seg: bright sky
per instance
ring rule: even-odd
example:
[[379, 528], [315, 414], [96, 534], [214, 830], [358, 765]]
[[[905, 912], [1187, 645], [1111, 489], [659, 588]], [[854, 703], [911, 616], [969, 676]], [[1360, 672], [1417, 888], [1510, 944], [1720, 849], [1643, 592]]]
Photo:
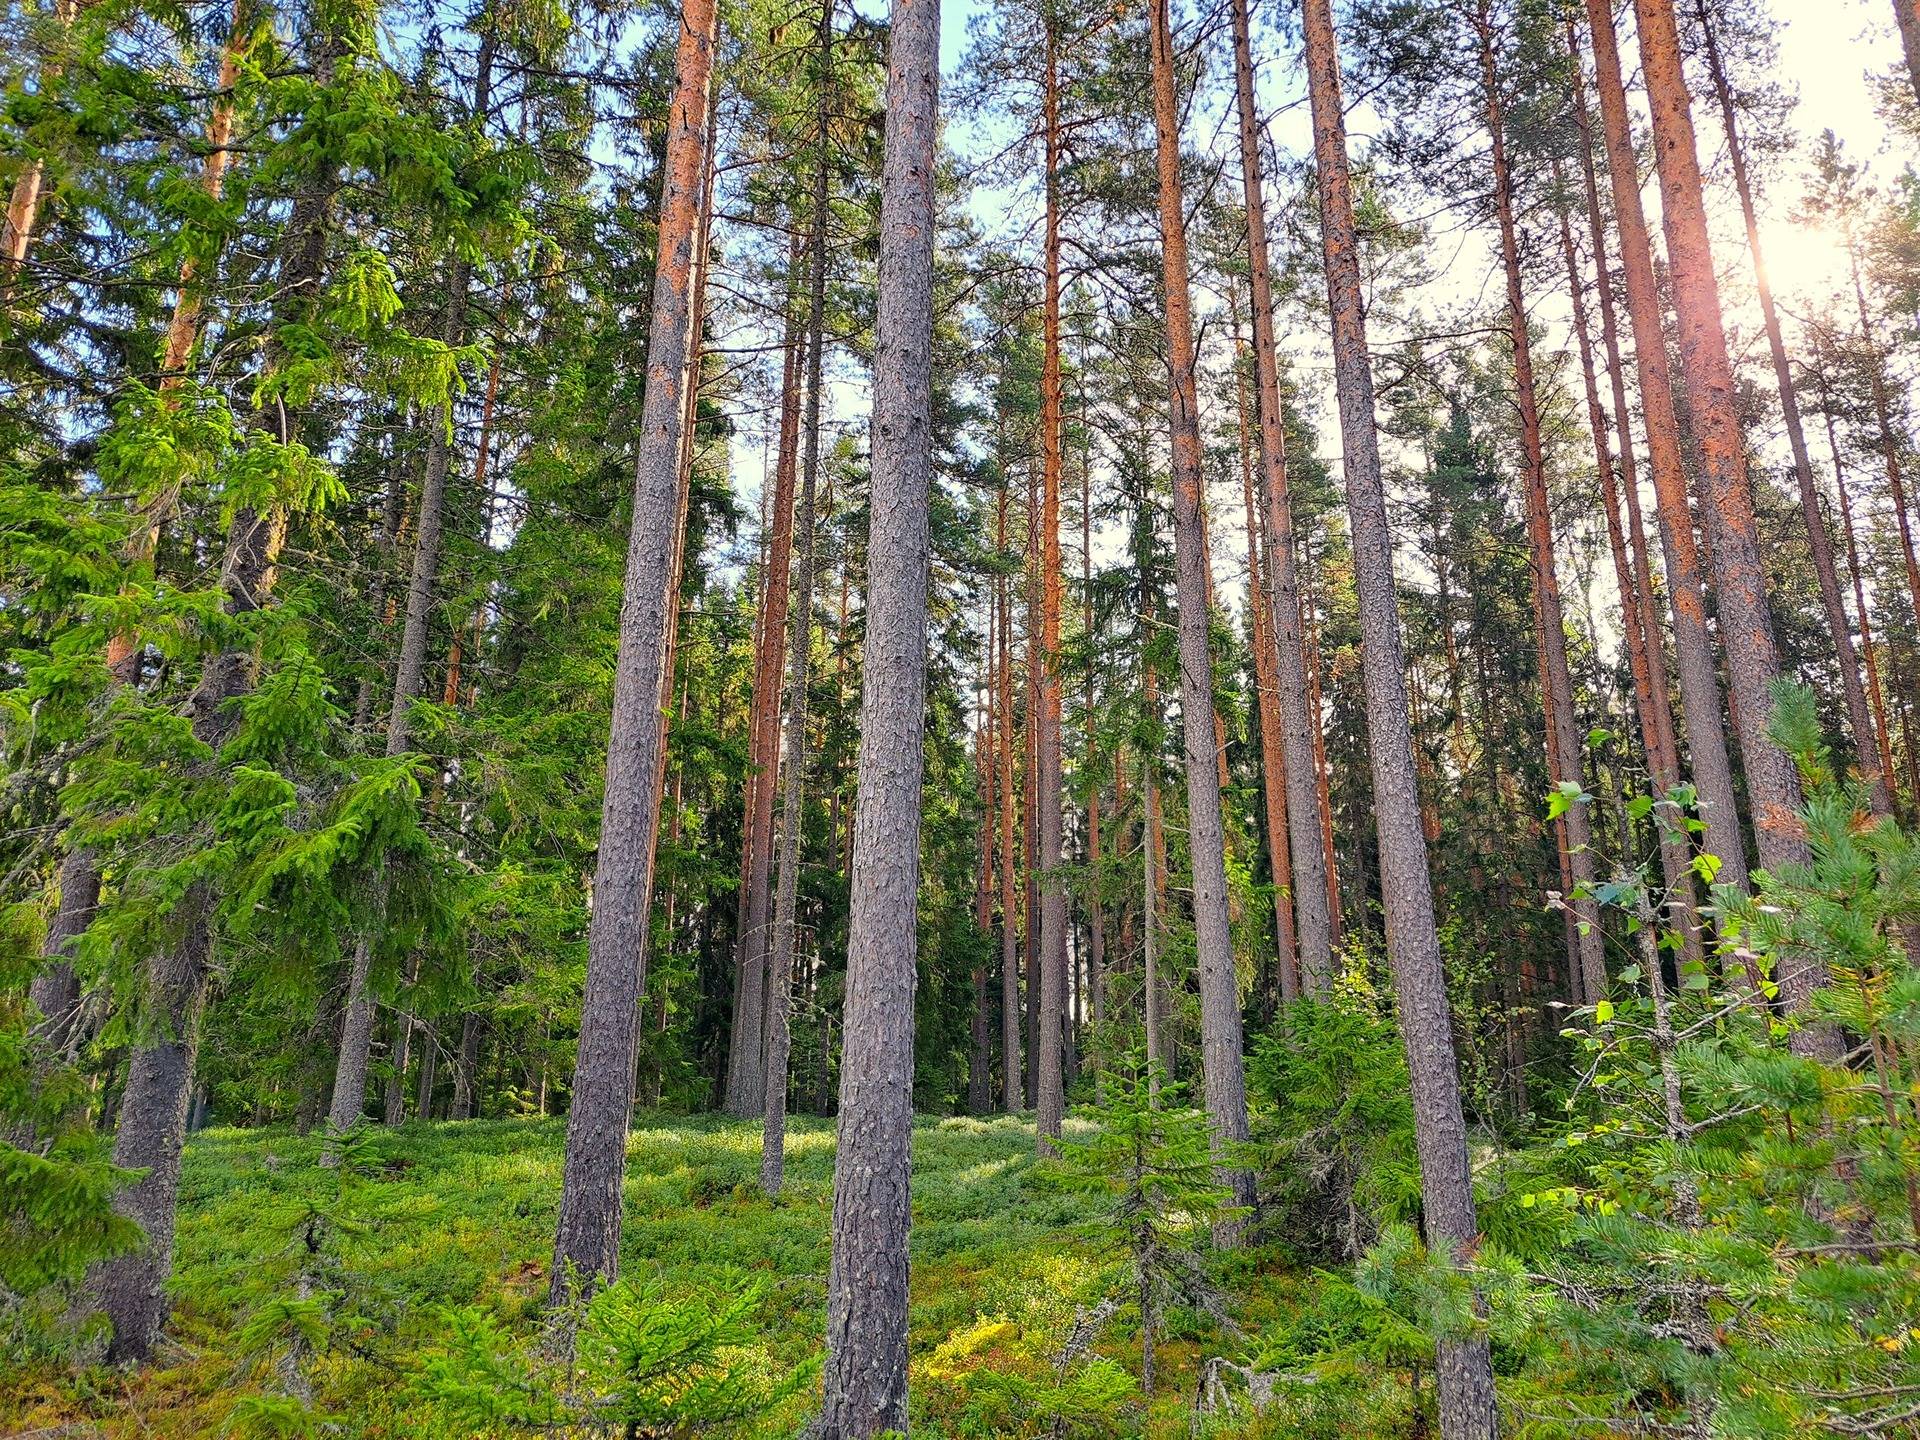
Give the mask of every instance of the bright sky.
[[[1770, 0], [1783, 28], [1779, 46], [1779, 78], [1797, 90], [1800, 102], [1793, 120], [1808, 150], [1822, 129], [1833, 128], [1855, 161], [1867, 161], [1882, 178], [1898, 170], [1904, 158], [1889, 151], [1867, 76], [1885, 71], [1901, 59], [1889, 0]], [[1795, 224], [1790, 217], [1802, 183], [1790, 170], [1772, 175], [1762, 196], [1763, 234], [1777, 286], [1792, 313], [1792, 296], [1801, 286], [1831, 284], [1839, 257], [1830, 238]], [[1275, 0], [1255, 0], [1255, 48], [1263, 106], [1270, 114], [1272, 139], [1281, 150], [1297, 157], [1311, 146], [1303, 84], [1295, 54], [1261, 18], [1275, 15]], [[1445, 268], [1433, 297], [1435, 303], [1497, 293], [1492, 253], [1483, 237], [1448, 238], [1434, 252]], [[1322, 451], [1337, 461], [1339, 442], [1323, 341], [1310, 332], [1291, 336], [1289, 363], [1320, 423]], [[1223, 52], [1211, 62], [1212, 94], [1194, 116], [1187, 141], [1198, 148], [1216, 149], [1238, 145], [1223, 109], [1230, 100]], [[1237, 494], [1217, 502], [1215, 559], [1223, 592], [1238, 596], [1244, 544]], [[990, 234], [1029, 234], [1037, 192], [1022, 194], [979, 193], [972, 202], [975, 217]], [[977, 0], [946, 0], [942, 26], [943, 69], [950, 82], [960, 69]], [[1001, 144], [1006, 128], [989, 118], [947, 115], [946, 142], [964, 154], [983, 154]], [[843, 370], [830, 395], [830, 410], [842, 424], [863, 424], [867, 402], [864, 380]], [[1696, 125], [1707, 166], [1718, 161], [1720, 129], [1708, 96], [1696, 96]], [[763, 465], [764, 443], [744, 436], [735, 444], [736, 472], [750, 492]], [[1744, 235], [1735, 227], [1716, 234], [1723, 275], [1745, 265]], [[1564, 302], [1555, 286], [1540, 302], [1539, 317], [1552, 331], [1564, 327]], [[1591, 600], [1602, 613], [1613, 609], [1612, 585], [1602, 565]], [[1348, 120], [1357, 146], [1372, 126], [1364, 107]], [[1716, 213], [1738, 226], [1731, 193], [1721, 198]], [[883, 14], [886, 0], [855, 0], [864, 12]], [[1635, 52], [1623, 18], [1623, 51], [1631, 71]], [[1658, 214], [1657, 186], [1649, 186], [1646, 197], [1650, 218]], [[1196, 299], [1204, 311], [1219, 302], [1202, 294]], [[1755, 436], [1755, 443], [1766, 449], [1775, 437]]]

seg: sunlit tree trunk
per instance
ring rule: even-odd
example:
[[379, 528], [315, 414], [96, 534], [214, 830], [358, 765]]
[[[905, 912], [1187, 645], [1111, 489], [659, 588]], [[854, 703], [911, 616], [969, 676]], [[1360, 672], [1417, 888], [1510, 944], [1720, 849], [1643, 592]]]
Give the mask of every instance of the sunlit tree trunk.
[[927, 649], [928, 514], [931, 473], [932, 266], [934, 238], [934, 170], [939, 54], [939, 9], [933, 0], [895, 0], [891, 8], [875, 342], [867, 618], [838, 1138], [835, 1168], [824, 1407], [815, 1432], [824, 1440], [858, 1440], [907, 1427], [909, 1190], [916, 918]]
[[[1709, 502], [1704, 520], [1711, 534], [1716, 604], [1760, 863], [1775, 873], [1810, 859], [1799, 809], [1803, 798], [1794, 764], [1768, 732], [1772, 709], [1771, 687], [1779, 672], [1734, 379], [1727, 351], [1680, 45], [1671, 0], [1634, 0], [1642, 67], [1651, 113], [1680, 351], [1687, 368], [1690, 413]], [[1825, 980], [1824, 961], [1803, 951], [1783, 962], [1778, 982], [1789, 1010], [1804, 1010], [1812, 991]], [[1837, 1054], [1838, 1034], [1831, 1027], [1809, 1025], [1796, 1030], [1792, 1044], [1803, 1053]]]
[[[1203, 478], [1188, 267], [1170, 0], [1150, 0], [1150, 55], [1155, 122], [1166, 339], [1171, 377], [1169, 404], [1171, 437], [1182, 722], [1185, 742], [1189, 846], [1201, 1013], [1203, 1090], [1216, 1146], [1236, 1145], [1248, 1136], [1241, 1019], [1226, 890], [1224, 830], [1213, 713], [1213, 680], [1204, 559]], [[1223, 1163], [1222, 1178], [1232, 1188], [1236, 1205], [1252, 1205], [1252, 1173]], [[1216, 1226], [1216, 1242], [1238, 1244], [1238, 1225]]]
[[[0, 300], [4, 300], [13, 281], [24, 264], [31, 245], [45, 179], [45, 161], [37, 156], [31, 159], [15, 180], [4, 216], [0, 218]], [[53, 18], [63, 33], [71, 28], [82, 7], [79, 0], [56, 0]], [[50, 59], [43, 70], [41, 80], [42, 88], [59, 77], [61, 71], [59, 61]]]
[[1726, 742], [1719, 683], [1708, 626], [1704, 583], [1689, 505], [1649, 237], [1640, 192], [1640, 178], [1609, 0], [1586, 0], [1601, 114], [1639, 384], [1641, 408], [1670, 597], [1678, 678], [1685, 715], [1692, 780], [1700, 797], [1706, 847], [1719, 858], [1718, 883], [1747, 889], [1747, 866]]
[[[1465, 1260], [1478, 1239], [1464, 1122], [1425, 846], [1422, 838], [1403, 678], [1405, 670], [1379, 451], [1337, 50], [1329, 0], [1303, 0], [1305, 46], [1347, 496], [1362, 635], [1362, 655], [1387, 937], [1413, 1096], [1425, 1226], [1429, 1244]], [[1499, 1432], [1489, 1348], [1485, 1339], [1448, 1339], [1439, 1344], [1436, 1371], [1442, 1432], [1447, 1440], [1482, 1440]]]
[[[1891, 814], [1890, 780], [1881, 768], [1870, 715], [1837, 572], [1832, 540], [1822, 511], [1804, 431], [1804, 424], [1762, 244], [1753, 190], [1737, 120], [1733, 96], [1720, 54], [1712, 19], [1704, 0], [1695, 1], [1709, 77], [1714, 89], [1736, 190], [1740, 201], [1759, 300], [1821, 600], [1835, 654], [1857, 762], [1875, 811]], [[1914, 0], [1896, 0], [1903, 15], [1914, 14]]]
[[680, 477], [695, 322], [694, 273], [710, 133], [709, 93], [719, 20], [712, 0], [686, 0], [682, 10], [661, 199], [656, 275], [605, 788], [583, 1001], [551, 1285], [553, 1301], [564, 1301], [573, 1285], [611, 1279], [617, 1271], [626, 1134], [633, 1102], [637, 1004], [642, 986], [664, 727], [661, 705], [676, 534], [681, 528]]

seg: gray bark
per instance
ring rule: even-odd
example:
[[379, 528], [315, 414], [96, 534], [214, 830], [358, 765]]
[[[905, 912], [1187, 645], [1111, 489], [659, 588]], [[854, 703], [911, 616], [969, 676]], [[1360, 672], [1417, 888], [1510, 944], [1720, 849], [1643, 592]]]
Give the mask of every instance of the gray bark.
[[719, 19], [714, 0], [684, 0], [660, 208], [659, 242], [606, 774], [601, 837], [594, 882], [588, 961], [551, 1281], [552, 1299], [563, 1302], [575, 1280], [590, 1286], [617, 1273], [626, 1134], [632, 1111], [639, 997], [643, 982], [663, 734], [662, 697], [674, 538], [681, 524], [680, 472], [696, 308], [692, 283], [709, 144], [709, 94]]
[[[1351, 526], [1386, 931], [1414, 1103], [1426, 1230], [1430, 1246], [1465, 1261], [1478, 1237], [1467, 1144], [1419, 805], [1404, 682], [1404, 659], [1379, 454], [1336, 42], [1328, 0], [1303, 0], [1306, 51], [1349, 518]], [[1436, 1370], [1442, 1431], [1447, 1440], [1481, 1440], [1498, 1434], [1498, 1417], [1488, 1343], [1480, 1339], [1439, 1344]]]
[[907, 1427], [909, 1197], [917, 893], [927, 649], [928, 518], [931, 477], [932, 264], [940, 18], [937, 0], [894, 0], [891, 9], [876, 330], [866, 644], [851, 884], [851, 910], [829, 1290], [824, 1405], [818, 1429], [824, 1440], [858, 1440]]

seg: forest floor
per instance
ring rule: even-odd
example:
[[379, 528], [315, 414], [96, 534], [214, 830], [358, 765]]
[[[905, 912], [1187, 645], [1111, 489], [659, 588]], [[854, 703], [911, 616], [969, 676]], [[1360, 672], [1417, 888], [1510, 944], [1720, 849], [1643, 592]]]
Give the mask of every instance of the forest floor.
[[[184, 1157], [174, 1314], [163, 1355], [140, 1374], [49, 1366], [0, 1382], [0, 1435], [204, 1436], [293, 1429], [358, 1437], [452, 1435], [417, 1388], [459, 1316], [480, 1313], [529, 1346], [539, 1334], [560, 1182], [564, 1120], [487, 1121], [375, 1131], [345, 1182], [319, 1167], [320, 1141], [281, 1130], [208, 1130], [193, 1137]], [[1031, 1123], [1005, 1118], [919, 1120], [914, 1137], [911, 1340], [916, 1435], [1039, 1434], [1019, 1397], [981, 1378], [1024, 1375], [1044, 1393], [1055, 1389], [1054, 1356], [1079, 1315], [1117, 1285], [1115, 1261], [1096, 1252], [1083, 1226], [1093, 1202], [1037, 1180]], [[773, 1378], [813, 1364], [823, 1345], [833, 1143], [831, 1122], [800, 1118], [790, 1130], [786, 1193], [771, 1203], [757, 1190], [759, 1123], [641, 1114], [630, 1135], [621, 1279], [666, 1299], [725, 1297], [756, 1286], [753, 1363]], [[1186, 1436], [1202, 1358], [1233, 1347], [1206, 1318], [1176, 1310], [1162, 1344], [1156, 1397], [1133, 1396], [1063, 1433]], [[1234, 1318], [1251, 1332], [1296, 1311], [1304, 1278], [1273, 1251], [1235, 1256], [1227, 1289]], [[293, 1372], [272, 1331], [285, 1335], [288, 1306], [303, 1266], [326, 1298], [292, 1388], [312, 1390], [306, 1423], [274, 1409]], [[1096, 1350], [1137, 1377], [1140, 1343], [1128, 1310], [1102, 1330]], [[812, 1380], [757, 1429], [762, 1435], [794, 1434], [817, 1399]], [[1271, 1416], [1259, 1434], [1299, 1434], [1318, 1425], [1273, 1427]]]

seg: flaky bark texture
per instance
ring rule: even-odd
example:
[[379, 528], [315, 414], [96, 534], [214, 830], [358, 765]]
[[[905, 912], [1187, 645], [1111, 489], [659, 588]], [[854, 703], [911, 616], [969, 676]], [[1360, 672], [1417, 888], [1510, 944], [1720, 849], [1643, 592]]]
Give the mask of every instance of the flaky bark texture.
[[[1688, 370], [1690, 410], [1705, 491], [1718, 616], [1760, 863], [1775, 873], [1811, 858], [1799, 810], [1803, 798], [1794, 764], [1768, 732], [1772, 711], [1771, 687], [1779, 672], [1735, 387], [1727, 350], [1679, 39], [1671, 0], [1635, 0], [1643, 74], [1651, 111], [1665, 233], [1681, 354]], [[1809, 952], [1787, 957], [1778, 979], [1789, 1011], [1804, 1009], [1813, 990], [1825, 981], [1825, 963]], [[1830, 1026], [1805, 1026], [1793, 1035], [1796, 1050], [1838, 1058], [1839, 1036]]]
[[1299, 970], [1307, 987], [1323, 991], [1332, 981], [1332, 942], [1325, 857], [1319, 842], [1322, 817], [1314, 774], [1298, 578], [1284, 443], [1284, 420], [1275, 340], [1259, 125], [1253, 79], [1247, 0], [1235, 0], [1233, 15], [1236, 79], [1243, 185], [1247, 215], [1251, 315], [1259, 441], [1259, 485], [1266, 543], [1264, 582], [1282, 756], [1287, 840], [1285, 848], [1290, 877], [1274, 876], [1277, 887], [1290, 883]]
[[940, 18], [937, 0], [895, 0], [891, 8], [875, 347], [867, 620], [853, 853], [840, 1110], [835, 1173], [824, 1398], [818, 1433], [825, 1440], [859, 1440], [907, 1426], [910, 1157], [917, 894], [927, 647], [928, 519], [931, 473], [932, 264]]
[[[1351, 526], [1386, 929], [1414, 1104], [1425, 1224], [1429, 1244], [1464, 1261], [1478, 1241], [1463, 1115], [1416, 783], [1404, 684], [1404, 660], [1379, 455], [1336, 42], [1328, 0], [1303, 0], [1305, 43], [1349, 517]], [[1499, 1433], [1489, 1348], [1483, 1339], [1440, 1343], [1436, 1371], [1441, 1427], [1446, 1440], [1484, 1440]]]
[[[1182, 719], [1184, 732], [1193, 905], [1200, 994], [1204, 1096], [1216, 1149], [1246, 1140], [1248, 1133], [1241, 1017], [1226, 890], [1224, 831], [1215, 733], [1206, 574], [1202, 467], [1173, 47], [1169, 0], [1150, 0], [1150, 36], [1166, 330], [1170, 375], [1170, 413]], [[1250, 1206], [1254, 1197], [1251, 1172], [1223, 1164], [1222, 1179], [1232, 1188], [1236, 1205]], [[1216, 1227], [1218, 1242], [1237, 1244], [1238, 1223]]]
[[790, 1039], [791, 988], [795, 954], [798, 879], [805, 825], [805, 780], [815, 557], [815, 517], [820, 455], [828, 208], [833, 2], [824, 0], [816, 32], [822, 73], [817, 78], [818, 114], [809, 269], [809, 366], [805, 426], [804, 472], [794, 521], [797, 543], [793, 580], [797, 603], [791, 619], [786, 685], [786, 724], [778, 890], [766, 980], [768, 996], [761, 1185], [766, 1196], [777, 1196], [783, 1184]]
[[1920, 0], [1892, 0], [1896, 21], [1902, 41], [1903, 51], [1911, 85], [1917, 101], [1920, 101]]
[[633, 1103], [637, 1005], [644, 974], [654, 835], [659, 813], [662, 678], [666, 657], [673, 560], [682, 504], [680, 476], [695, 315], [693, 273], [709, 144], [709, 93], [718, 22], [714, 0], [684, 0], [660, 206], [658, 254], [598, 857], [577, 1060], [574, 1074], [552, 1277], [552, 1299], [561, 1302], [576, 1279], [589, 1285], [617, 1273], [626, 1133]]
[[[1880, 764], [1871, 718], [1843, 598], [1833, 548], [1813, 472], [1794, 380], [1762, 245], [1753, 188], [1738, 127], [1734, 99], [1723, 64], [1712, 19], [1704, 0], [1695, 1], [1709, 77], [1713, 86], [1743, 218], [1778, 393], [1825, 618], [1835, 652], [1857, 764], [1876, 814], [1892, 814], [1890, 779]], [[1904, 18], [1919, 14], [1913, 0], [1895, 0]]]
[[1747, 866], [1726, 742], [1719, 681], [1708, 627], [1703, 574], [1695, 541], [1647, 227], [1640, 191], [1640, 178], [1609, 0], [1586, 0], [1596, 79], [1639, 384], [1641, 408], [1671, 606], [1677, 672], [1685, 717], [1692, 777], [1700, 802], [1707, 849], [1719, 858], [1718, 883], [1747, 889]]
[[[22, 267], [30, 248], [45, 179], [44, 159], [32, 157], [16, 179], [4, 217], [0, 219], [0, 301], [6, 298], [8, 289]], [[56, 0], [54, 19], [63, 30], [71, 27], [81, 8], [79, 0]], [[60, 72], [58, 60], [49, 60], [43, 72], [42, 83], [56, 79]]]

